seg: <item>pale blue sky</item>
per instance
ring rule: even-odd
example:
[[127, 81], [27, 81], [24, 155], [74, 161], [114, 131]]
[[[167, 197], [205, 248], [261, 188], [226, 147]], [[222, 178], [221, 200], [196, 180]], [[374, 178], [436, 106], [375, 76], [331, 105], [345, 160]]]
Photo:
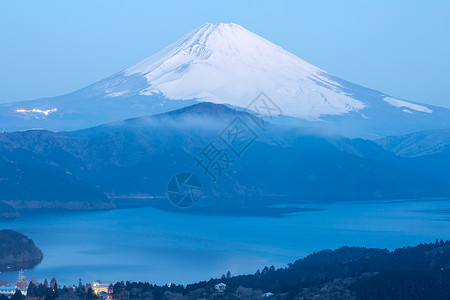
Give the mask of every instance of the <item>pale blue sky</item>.
[[432, 104], [450, 107], [450, 1], [226, 1], [79, 1], [40, 1], [0, 0], [0, 103], [54, 96], [73, 91], [100, 80], [121, 70], [153, 54], [185, 34], [206, 22], [234, 22], [275, 43], [298, 56], [332, 74], [352, 82], [381, 91], [396, 97]]

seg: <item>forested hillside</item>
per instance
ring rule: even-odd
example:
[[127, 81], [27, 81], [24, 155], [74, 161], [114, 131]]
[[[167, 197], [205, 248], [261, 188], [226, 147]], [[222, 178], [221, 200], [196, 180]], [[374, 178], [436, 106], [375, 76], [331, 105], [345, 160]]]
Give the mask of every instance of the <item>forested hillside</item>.
[[11, 230], [0, 230], [0, 272], [7, 271], [13, 271], [23, 269], [31, 269], [41, 262], [43, 258], [43, 254], [41, 250], [37, 248], [33, 241], [22, 234]]

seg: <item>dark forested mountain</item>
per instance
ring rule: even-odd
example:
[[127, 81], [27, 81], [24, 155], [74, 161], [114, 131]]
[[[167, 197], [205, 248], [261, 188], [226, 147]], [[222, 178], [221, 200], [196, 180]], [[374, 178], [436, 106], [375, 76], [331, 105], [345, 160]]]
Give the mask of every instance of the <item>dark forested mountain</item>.
[[[0, 134], [0, 178], [0, 200], [16, 208], [42, 208], [65, 209], [103, 209], [115, 207], [102, 192], [87, 184], [70, 172], [72, 166], [82, 167], [79, 161], [56, 144], [55, 140], [56, 134], [51, 132], [37, 130], [26, 132], [7, 134]], [[74, 140], [70, 144], [74, 146]], [[61, 142], [64, 137], [60, 136]]]
[[40, 249], [36, 247], [33, 241], [22, 234], [14, 231], [4, 229], [6, 230], [0, 230], [0, 272], [7, 271], [13, 271], [23, 269], [30, 269], [34, 267], [42, 261], [43, 255]]
[[103, 193], [83, 184], [79, 179], [66, 173], [62, 169], [51, 166], [29, 164], [16, 161], [2, 161], [0, 164], [0, 175], [3, 179], [0, 183], [0, 198], [5, 203], [15, 208], [41, 208], [64, 209], [88, 209], [92, 208], [103, 209], [112, 208], [113, 206]]
[[[69, 203], [75, 207], [111, 207], [104, 195], [129, 197], [133, 195], [164, 196], [168, 182], [173, 175], [182, 172], [190, 172], [200, 177], [204, 188], [204, 195], [217, 207], [261, 205], [265, 201], [251, 202], [253, 197], [272, 199], [282, 197], [285, 201], [296, 200], [320, 200], [333, 201], [357, 199], [385, 199], [443, 197], [450, 196], [448, 177], [439, 176], [420, 166], [420, 160], [413, 158], [406, 161], [372, 141], [320, 134], [311, 130], [270, 124], [270, 120], [263, 120], [245, 112], [235, 110], [223, 105], [203, 103], [164, 114], [127, 120], [78, 131], [56, 133], [39, 130], [0, 134], [1, 175], [8, 180], [1, 180], [0, 199], [20, 207], [29, 207], [31, 202], [40, 207], [39, 201], [46, 199], [53, 203]], [[226, 141], [234, 132], [230, 128], [237, 120], [245, 125], [251, 144], [238, 154]], [[198, 162], [204, 155], [207, 147], [224, 153], [227, 158], [221, 170], [206, 170]], [[81, 199], [89, 201], [82, 205], [78, 203]]]

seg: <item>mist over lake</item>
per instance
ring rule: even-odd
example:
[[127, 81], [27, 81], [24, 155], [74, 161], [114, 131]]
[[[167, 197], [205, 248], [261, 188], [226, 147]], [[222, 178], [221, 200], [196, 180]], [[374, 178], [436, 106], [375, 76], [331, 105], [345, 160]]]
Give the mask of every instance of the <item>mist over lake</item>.
[[[234, 274], [254, 273], [258, 269], [273, 265], [280, 267], [321, 249], [334, 249], [344, 245], [394, 249], [423, 242], [430, 242], [450, 235], [450, 199], [431, 200], [418, 201], [351, 202], [340, 204], [330, 204], [304, 203], [295, 207], [315, 210], [294, 213], [281, 217], [217, 216], [164, 211], [150, 207], [122, 209], [108, 211], [47, 213], [42, 212], [24, 213], [20, 219], [2, 222], [0, 226], [22, 232], [34, 240], [44, 252], [44, 261], [34, 269], [26, 272], [27, 276], [39, 280], [55, 277], [60, 284], [74, 284], [81, 278], [87, 283], [99, 279], [109, 282], [125, 280], [147, 281], [158, 284], [175, 283], [190, 283], [220, 276], [228, 271]], [[0, 274], [0, 280], [14, 280], [17, 276], [16, 272]], [[292, 205], [278, 205], [279, 208]]]

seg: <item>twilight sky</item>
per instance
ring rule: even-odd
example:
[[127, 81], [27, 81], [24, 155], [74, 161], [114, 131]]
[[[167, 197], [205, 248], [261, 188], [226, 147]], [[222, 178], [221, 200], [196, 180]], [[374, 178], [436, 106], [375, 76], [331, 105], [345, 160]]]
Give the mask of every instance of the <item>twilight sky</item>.
[[91, 84], [134, 64], [155, 53], [205, 22], [234, 22], [271, 41], [307, 61], [334, 75], [355, 83], [378, 90], [396, 97], [450, 108], [450, 1], [381, 0], [377, 1], [212, 1], [116, 1], [112, 0], [80, 1], [39, 1], [1, 0], [0, 8], [0, 102], [9, 102], [61, 95]]

